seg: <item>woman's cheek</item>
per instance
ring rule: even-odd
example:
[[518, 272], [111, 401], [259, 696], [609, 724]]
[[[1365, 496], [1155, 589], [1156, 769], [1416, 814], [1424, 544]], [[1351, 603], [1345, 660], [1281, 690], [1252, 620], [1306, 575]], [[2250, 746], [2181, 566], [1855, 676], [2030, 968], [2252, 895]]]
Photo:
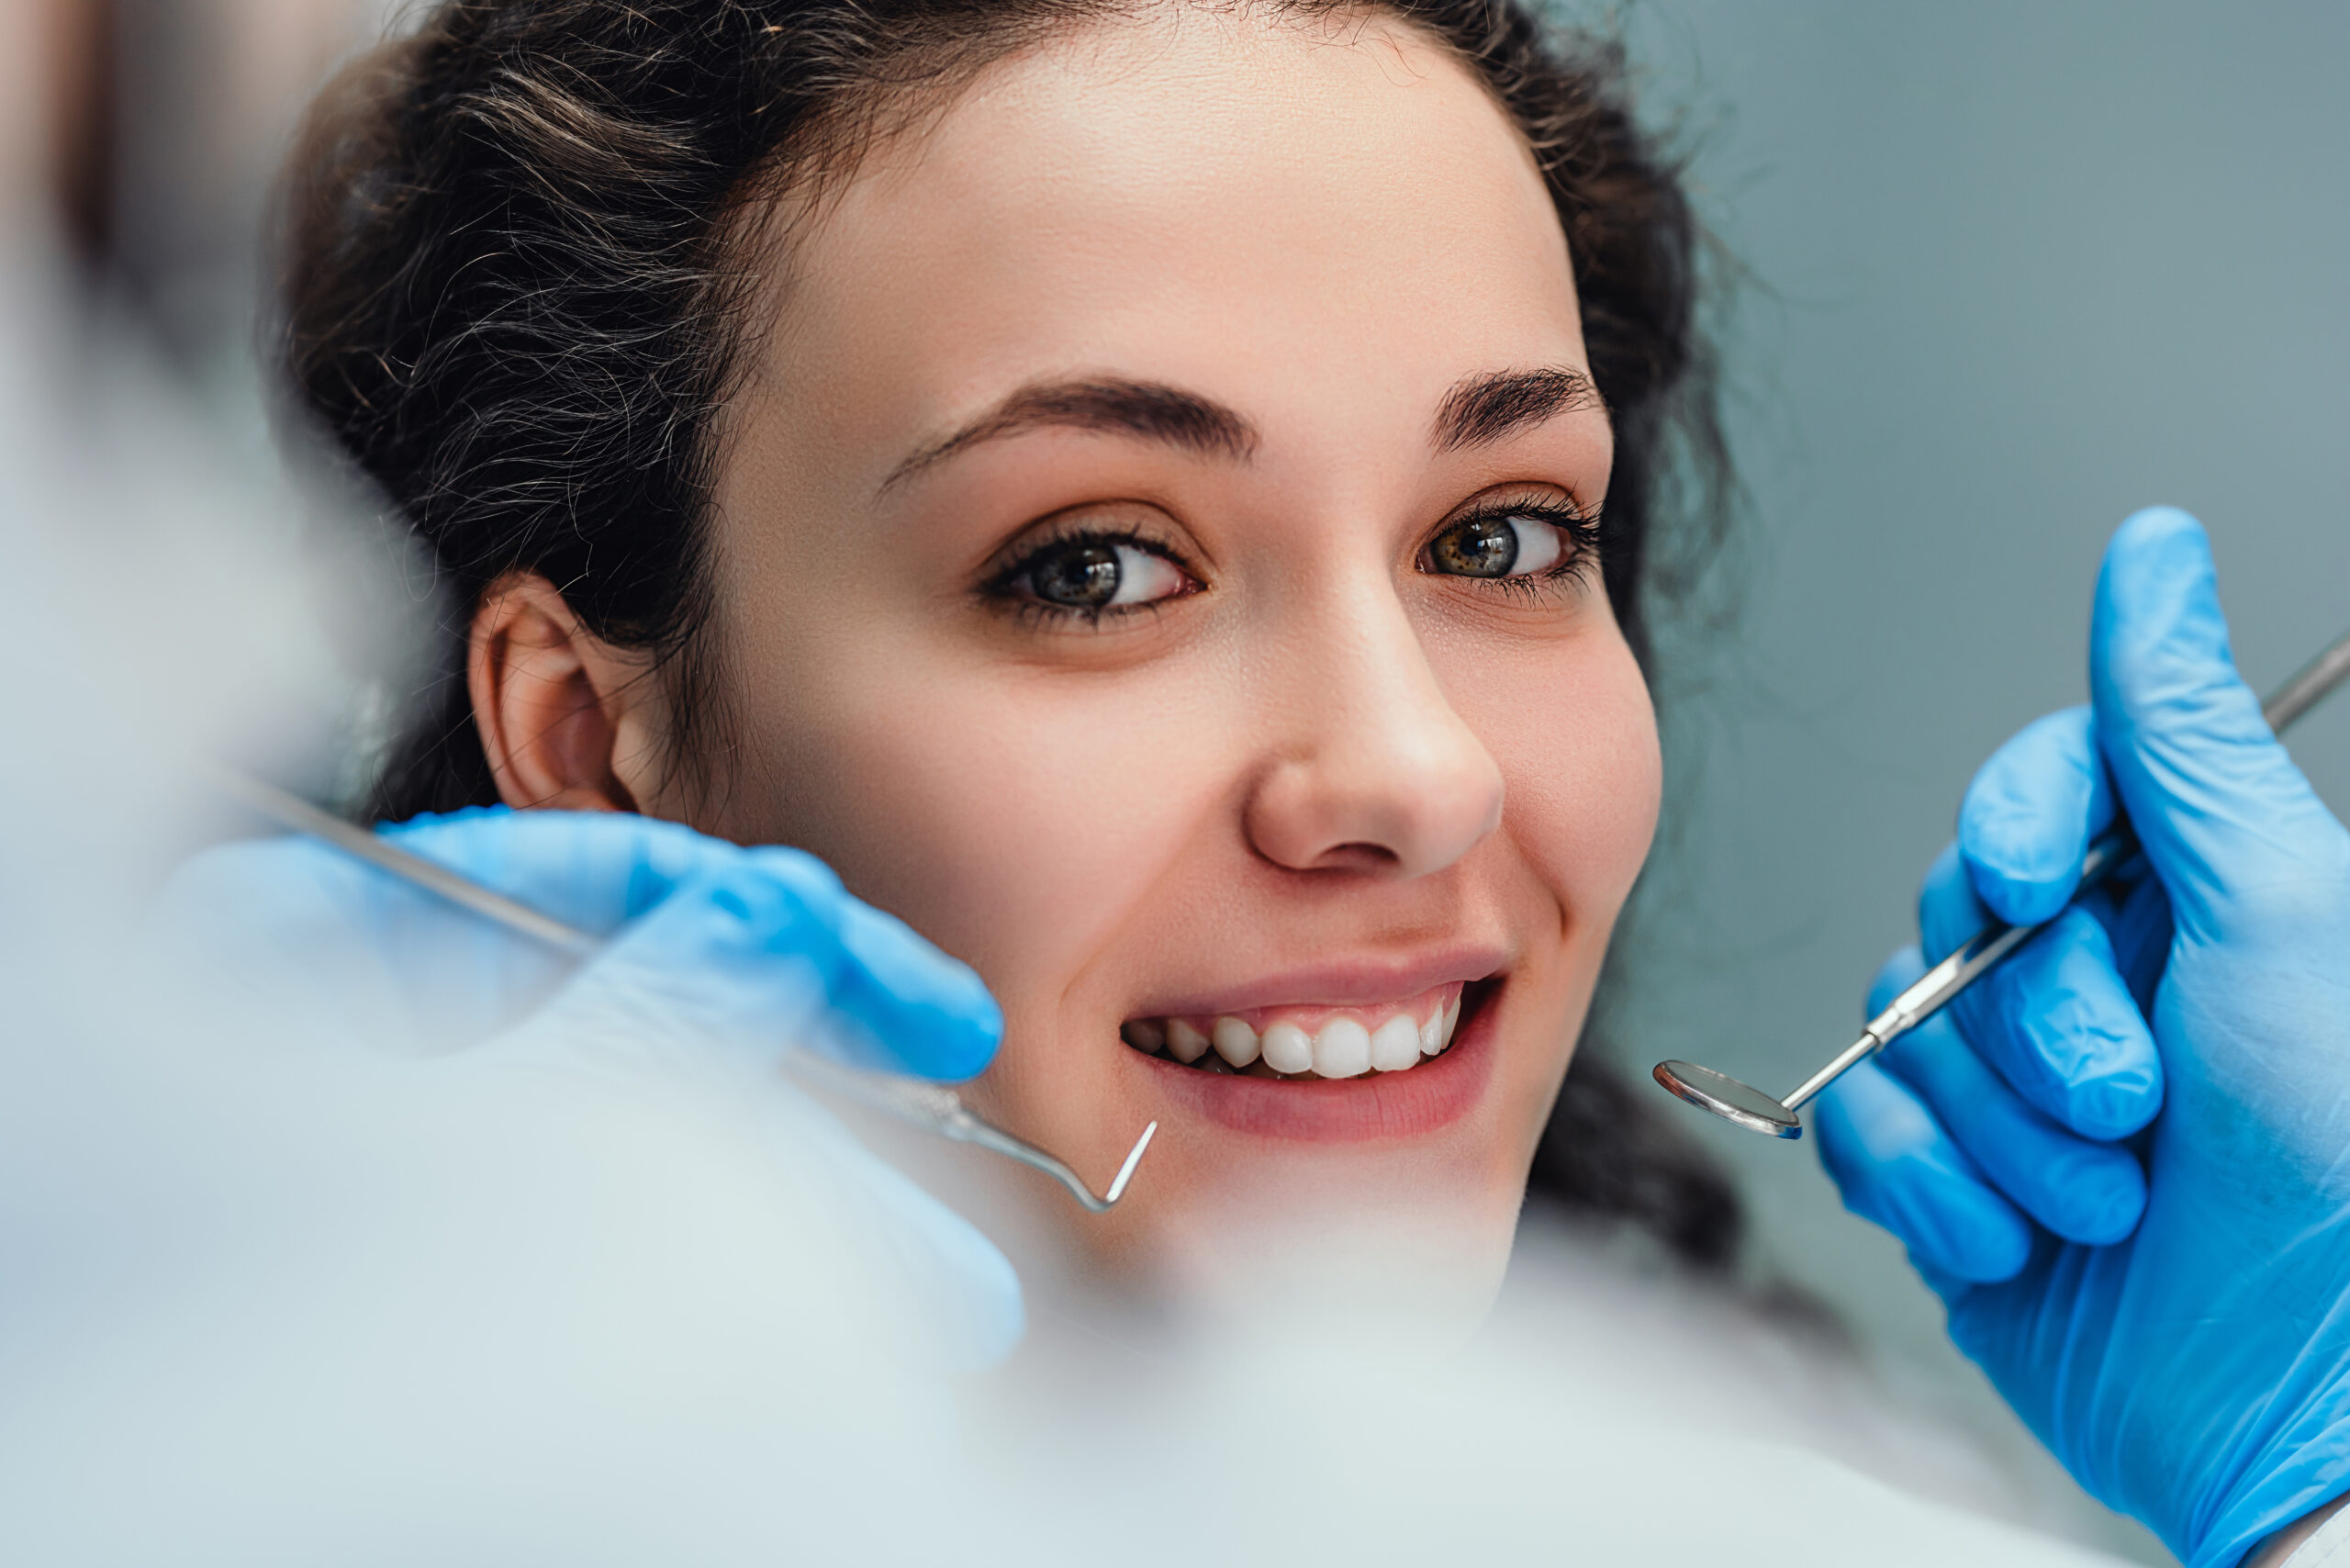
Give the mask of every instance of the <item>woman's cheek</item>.
[[1611, 619], [1540, 656], [1529, 653], [1507, 680], [1497, 680], [1489, 663], [1479, 678], [1453, 683], [1466, 718], [1493, 755], [1505, 780], [1505, 832], [1560, 903], [1573, 944], [1605, 938], [1649, 854], [1659, 818], [1662, 769], [1653, 706], [1637, 663]]
[[780, 753], [824, 759], [821, 768], [795, 768], [781, 789], [784, 837], [827, 859], [858, 895], [904, 918], [939, 946], [979, 969], [1009, 1003], [1013, 991], [1061, 983], [1135, 916], [1171, 861], [1195, 844], [1200, 799], [1215, 796], [1216, 747], [1181, 733], [1182, 705], [1105, 692], [1094, 702], [1071, 701], [1069, 691], [937, 678], [935, 666], [890, 681], [873, 674], [859, 688], [778, 725]]

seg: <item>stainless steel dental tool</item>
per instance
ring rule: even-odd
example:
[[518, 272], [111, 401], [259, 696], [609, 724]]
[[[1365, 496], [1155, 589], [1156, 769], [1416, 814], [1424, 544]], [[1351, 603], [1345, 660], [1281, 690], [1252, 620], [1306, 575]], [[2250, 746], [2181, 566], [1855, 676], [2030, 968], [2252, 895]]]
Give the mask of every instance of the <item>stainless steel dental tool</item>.
[[[2013, 926], [1994, 921], [1912, 984], [1865, 1026], [1861, 1036], [1781, 1100], [1715, 1070], [1680, 1060], [1658, 1062], [1652, 1075], [1669, 1092], [1743, 1128], [1784, 1138], [1802, 1137], [1801, 1108], [1849, 1070], [1925, 1022], [2042, 929], [2038, 924]], [[2262, 711], [2272, 731], [2280, 734], [2350, 675], [2350, 635], [2345, 635], [2291, 677], [2265, 701]], [[2119, 820], [2086, 851], [2076, 897], [2096, 886], [2134, 853], [2138, 846], [2126, 820]]]
[[[1096, 1195], [1068, 1162], [992, 1125], [965, 1104], [952, 1088], [915, 1077], [847, 1068], [806, 1050], [794, 1050], [783, 1058], [791, 1072], [814, 1085], [948, 1140], [971, 1144], [1054, 1178], [1090, 1213], [1104, 1213], [1120, 1202], [1158, 1128], [1156, 1120], [1147, 1126], [1104, 1193]], [[222, 770], [214, 777], [223, 793], [285, 828], [318, 839], [515, 931], [576, 957], [588, 957], [604, 946], [604, 939], [560, 922], [270, 785]]]

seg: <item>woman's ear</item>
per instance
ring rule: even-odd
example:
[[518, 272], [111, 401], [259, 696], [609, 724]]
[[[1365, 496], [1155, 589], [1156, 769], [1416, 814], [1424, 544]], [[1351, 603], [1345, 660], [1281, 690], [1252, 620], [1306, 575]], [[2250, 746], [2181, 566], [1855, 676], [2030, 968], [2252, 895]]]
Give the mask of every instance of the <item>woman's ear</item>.
[[536, 574], [514, 574], [493, 584], [472, 619], [466, 676], [473, 712], [500, 797], [509, 807], [635, 812], [640, 799], [627, 779], [643, 778], [655, 760], [659, 696], [648, 659], [619, 651], [588, 633], [551, 582]]

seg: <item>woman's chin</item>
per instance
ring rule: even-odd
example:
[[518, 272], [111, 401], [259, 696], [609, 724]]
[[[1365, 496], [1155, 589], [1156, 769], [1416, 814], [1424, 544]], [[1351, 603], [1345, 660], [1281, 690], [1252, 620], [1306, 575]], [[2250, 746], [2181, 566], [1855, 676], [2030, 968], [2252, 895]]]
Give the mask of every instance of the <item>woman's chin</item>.
[[1292, 1177], [1267, 1184], [1281, 1199], [1280, 1208], [1227, 1193], [1190, 1209], [1153, 1240], [1151, 1285], [1157, 1309], [1173, 1317], [1219, 1325], [1257, 1325], [1275, 1339], [1304, 1348], [1314, 1343], [1317, 1324], [1374, 1306], [1382, 1316], [1410, 1320], [1436, 1332], [1474, 1325], [1498, 1290], [1511, 1250], [1523, 1182], [1480, 1188], [1404, 1189], [1365, 1195], [1359, 1186]]

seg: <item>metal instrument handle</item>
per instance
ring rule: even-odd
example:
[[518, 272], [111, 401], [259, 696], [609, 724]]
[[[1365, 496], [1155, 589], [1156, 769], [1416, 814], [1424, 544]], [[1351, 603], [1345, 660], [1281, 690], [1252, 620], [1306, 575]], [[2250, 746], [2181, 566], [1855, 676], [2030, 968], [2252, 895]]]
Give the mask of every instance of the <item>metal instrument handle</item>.
[[[1996, 921], [1983, 927], [1905, 991], [1866, 1025], [1861, 1037], [1799, 1085], [1782, 1102], [1789, 1111], [1798, 1110], [1852, 1066], [1919, 1026], [2026, 942], [2047, 923], [2014, 926]], [[2263, 704], [2263, 716], [2274, 733], [2282, 734], [2350, 674], [2350, 634], [2345, 634], [2275, 689]], [[2139, 845], [2127, 821], [2119, 819], [2085, 852], [2076, 898], [2095, 887], [2136, 854]]]

